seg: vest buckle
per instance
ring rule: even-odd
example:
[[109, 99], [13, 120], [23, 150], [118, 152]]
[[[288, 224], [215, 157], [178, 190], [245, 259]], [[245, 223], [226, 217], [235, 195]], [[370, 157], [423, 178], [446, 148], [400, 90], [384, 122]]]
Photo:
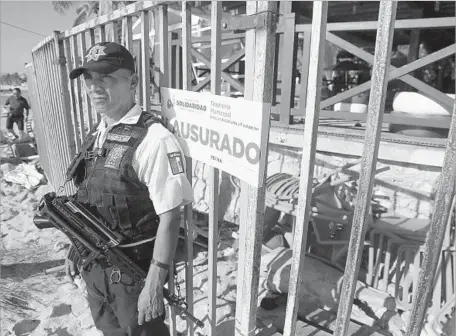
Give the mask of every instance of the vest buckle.
[[89, 160], [91, 160], [95, 158], [95, 153], [92, 151], [86, 151], [84, 154], [84, 159]]

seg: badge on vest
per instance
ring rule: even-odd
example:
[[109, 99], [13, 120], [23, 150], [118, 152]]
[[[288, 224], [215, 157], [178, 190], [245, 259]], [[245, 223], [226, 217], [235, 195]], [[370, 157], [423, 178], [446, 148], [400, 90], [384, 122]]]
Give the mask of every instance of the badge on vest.
[[131, 136], [129, 135], [122, 135], [109, 133], [107, 136], [107, 140], [115, 141], [120, 142], [128, 142], [131, 138]]
[[167, 154], [171, 169], [173, 175], [184, 173], [184, 167], [182, 155], [180, 152], [173, 152]]
[[109, 152], [106, 159], [104, 167], [113, 169], [117, 170], [121, 167], [120, 166], [122, 159], [126, 152], [130, 147], [129, 146], [119, 145], [115, 145]]

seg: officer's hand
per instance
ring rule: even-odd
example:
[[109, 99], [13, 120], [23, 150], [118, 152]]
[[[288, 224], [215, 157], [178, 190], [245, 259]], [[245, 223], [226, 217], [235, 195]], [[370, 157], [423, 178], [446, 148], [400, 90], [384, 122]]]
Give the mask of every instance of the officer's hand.
[[76, 288], [76, 284], [74, 282], [75, 277], [78, 275], [78, 271], [76, 266], [75, 263], [67, 258], [65, 262], [65, 268], [66, 276], [70, 283], [72, 283]]
[[141, 292], [138, 301], [138, 324], [141, 325], [145, 322], [149, 322], [162, 316], [165, 311], [164, 307], [163, 288], [154, 288], [154, 286], [145, 286]]

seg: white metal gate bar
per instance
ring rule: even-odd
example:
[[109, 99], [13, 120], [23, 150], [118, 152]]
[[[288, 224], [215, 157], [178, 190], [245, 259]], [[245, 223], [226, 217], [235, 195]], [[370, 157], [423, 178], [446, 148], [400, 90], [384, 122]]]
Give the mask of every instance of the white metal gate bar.
[[454, 195], [455, 195], [456, 157], [456, 103], [455, 101], [447, 142], [441, 176], [440, 176], [434, 203], [434, 210], [429, 230], [427, 234], [424, 255], [419, 278], [417, 291], [415, 295], [408, 325], [406, 335], [411, 336], [419, 336], [432, 293], [434, 281], [433, 280], [442, 252], [442, 246], [447, 226]]
[[387, 87], [387, 79], [389, 71], [394, 27], [397, 5], [397, 1], [380, 2], [379, 16], [378, 17], [379, 27], [377, 31], [374, 62], [372, 73], [372, 86], [369, 99], [368, 115], [365, 136], [365, 143], [362, 157], [359, 189], [357, 193], [349, 246], [336, 323], [334, 332], [334, 336], [343, 336], [347, 335], [350, 318], [363, 249], [368, 217], [370, 213], [370, 204], [378, 154]]
[[[44, 160], [48, 160], [43, 166], [50, 183], [55, 188], [59, 188], [65, 181], [65, 172], [74, 154], [74, 144], [71, 129], [68, 127], [71, 123], [69, 114], [66, 113], [67, 104], [65, 101], [66, 96], [63, 84], [65, 72], [63, 66], [63, 60], [59, 54], [63, 48], [54, 34], [41, 43], [32, 50], [33, 63], [36, 70], [37, 78], [45, 79], [38, 82], [36, 86], [38, 99], [40, 99], [40, 107], [37, 118], [41, 118], [41, 125], [37, 129], [38, 133], [37, 136], [42, 139], [42, 143], [40, 150], [45, 152]], [[63, 191], [69, 194], [74, 192], [72, 184], [70, 182]]]
[[37, 145], [38, 149], [38, 153], [40, 157], [40, 164], [44, 171], [48, 174], [50, 170], [49, 163], [49, 155], [48, 146], [46, 146], [44, 120], [42, 117], [42, 110], [41, 106], [42, 104], [37, 87], [37, 77], [35, 71], [35, 66], [32, 62], [26, 66], [27, 81], [31, 103], [31, 110], [32, 110], [35, 138]]
[[149, 30], [150, 32], [149, 16], [150, 14], [148, 10], [141, 11], [141, 33], [142, 37], [141, 42], [141, 68], [142, 90], [143, 95], [142, 98], [142, 106], [144, 111], [150, 112], [151, 89], [150, 86], [150, 45]]
[[[238, 268], [238, 280], [235, 331], [235, 335], [250, 336], [255, 334], [260, 262], [262, 242], [265, 200], [265, 187], [257, 188], [242, 183], [241, 190], [241, 198], [242, 202], [240, 226], [239, 253], [238, 257], [241, 262]], [[246, 35], [246, 54], [245, 58], [246, 68], [246, 85], [244, 99], [272, 104], [272, 93], [273, 71], [264, 71], [274, 62], [276, 41], [275, 31], [276, 27], [275, 21], [277, 8], [277, 1], [246, 1], [247, 15], [254, 15], [259, 12], [268, 12], [266, 24], [264, 28], [247, 30]], [[268, 148], [268, 136], [260, 144], [260, 148]], [[267, 174], [266, 163], [262, 185], [264, 185]], [[268, 162], [266, 150], [265, 162]]]
[[[182, 27], [182, 62], [183, 90], [191, 90], [191, 83], [192, 65], [190, 52], [191, 46], [192, 31], [191, 30], [191, 9], [190, 5], [187, 1], [183, 1], [181, 9]], [[184, 208], [184, 218], [186, 237], [186, 248], [187, 260], [185, 269], [186, 291], [186, 299], [188, 307], [188, 311], [192, 314], [194, 309], [193, 296], [193, 209], [191, 203]], [[186, 157], [186, 167], [187, 177], [191, 185], [193, 172], [192, 165], [192, 160], [190, 157]], [[194, 324], [187, 322], [187, 336], [194, 336]]]
[[[219, 169], [210, 166], [209, 173], [209, 184], [208, 188], [209, 194], [209, 215], [208, 256], [208, 311], [210, 326], [208, 335], [212, 336], [216, 336], [216, 309], [217, 287], [217, 253], [219, 238], [218, 230], [219, 220], [219, 213], [218, 209], [219, 205]], [[211, 7], [211, 56], [210, 63], [211, 93], [215, 95], [220, 95], [221, 91], [221, 32], [222, 6], [222, 2], [212, 2]]]
[[286, 314], [284, 330], [283, 336], [291, 336], [296, 334], [296, 328], [297, 312], [299, 305], [300, 289], [305, 270], [305, 257], [308, 228], [310, 216], [315, 161], [319, 119], [321, 91], [321, 86], [323, 70], [323, 63], [325, 51], [327, 14], [328, 8], [328, 2], [324, 1], [315, 1], [313, 4], [312, 27], [312, 36], [310, 46], [310, 54], [307, 87], [306, 115], [304, 129], [299, 190], [298, 209], [296, 220], [294, 225], [293, 244], [293, 257], [291, 266]]

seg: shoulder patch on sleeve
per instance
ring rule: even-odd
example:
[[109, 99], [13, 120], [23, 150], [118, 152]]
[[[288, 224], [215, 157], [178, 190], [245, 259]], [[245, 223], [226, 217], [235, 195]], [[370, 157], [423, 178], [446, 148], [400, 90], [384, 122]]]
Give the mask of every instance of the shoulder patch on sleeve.
[[182, 155], [180, 152], [173, 152], [167, 154], [172, 173], [175, 175], [184, 173], [184, 167]]

